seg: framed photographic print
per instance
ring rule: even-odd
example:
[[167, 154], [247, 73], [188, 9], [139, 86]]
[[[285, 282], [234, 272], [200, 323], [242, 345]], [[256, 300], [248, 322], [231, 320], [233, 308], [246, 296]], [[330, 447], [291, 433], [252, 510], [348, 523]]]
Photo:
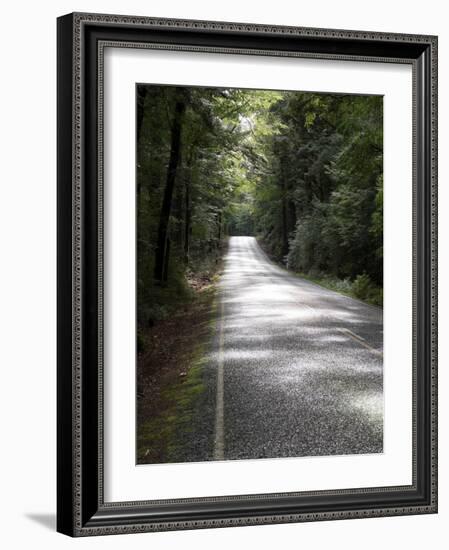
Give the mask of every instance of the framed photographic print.
[[58, 18], [58, 531], [75, 536], [427, 513], [437, 512], [436, 234], [437, 154], [437, 37], [78, 13]]

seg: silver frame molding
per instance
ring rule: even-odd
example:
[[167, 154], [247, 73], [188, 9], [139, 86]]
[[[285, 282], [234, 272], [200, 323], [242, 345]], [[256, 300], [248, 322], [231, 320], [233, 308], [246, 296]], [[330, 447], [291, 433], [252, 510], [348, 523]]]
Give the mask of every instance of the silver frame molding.
[[[186, 20], [76, 13], [58, 18], [58, 525], [58, 531], [73, 536], [83, 536], [141, 532], [401, 515], [437, 512], [437, 37], [431, 36]], [[413, 315], [413, 481], [411, 486], [291, 493], [130, 502], [105, 503], [103, 496], [103, 91], [103, 53], [106, 46], [212, 52], [227, 55], [285, 56], [411, 64], [413, 69]]]

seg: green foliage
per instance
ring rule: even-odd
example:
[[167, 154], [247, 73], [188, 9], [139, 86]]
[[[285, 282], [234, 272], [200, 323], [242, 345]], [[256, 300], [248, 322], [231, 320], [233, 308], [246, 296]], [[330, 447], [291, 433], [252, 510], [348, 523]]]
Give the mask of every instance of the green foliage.
[[230, 219], [228, 225], [228, 231], [230, 235], [237, 236], [250, 236], [254, 234], [253, 214], [252, 211], [251, 206], [247, 201], [239, 204], [234, 204], [230, 213]]
[[289, 251], [286, 260], [288, 268], [299, 272], [312, 273], [318, 273], [325, 271], [326, 267], [329, 263], [329, 259], [331, 252], [327, 242], [323, 242], [323, 235], [326, 231], [327, 215], [325, 205], [317, 204], [314, 213], [306, 214], [301, 220], [297, 222], [296, 228], [290, 241]]
[[352, 291], [355, 296], [360, 299], [367, 301], [376, 305], [382, 305], [383, 296], [382, 294], [382, 290], [376, 287], [373, 283], [368, 275], [365, 272], [364, 274], [358, 275], [352, 285]]
[[[373, 289], [382, 287], [383, 233], [383, 140], [382, 97], [368, 96], [228, 89], [184, 88], [165, 86], [141, 86], [139, 99], [143, 115], [137, 151], [138, 323], [143, 324], [162, 319], [190, 298], [187, 277], [209, 260], [215, 262], [220, 253], [221, 244], [226, 235], [257, 235], [262, 238], [270, 254], [293, 270], [314, 275], [319, 274], [351, 285], [366, 273], [370, 280], [369, 300], [376, 300]], [[175, 106], [180, 97], [186, 106], [181, 131], [181, 143], [170, 213], [167, 238], [169, 245], [166, 280], [161, 283], [153, 279], [155, 248], [171, 150]]]
[[379, 260], [381, 261], [383, 257], [383, 246], [382, 242], [383, 236], [383, 177], [382, 175], [378, 178], [376, 190], [377, 189], [375, 200], [375, 207], [374, 211], [372, 215], [372, 221], [370, 231], [370, 233], [376, 244], [376, 254]]
[[[193, 270], [200, 269], [207, 258], [216, 259], [224, 234], [224, 210], [239, 180], [239, 163], [230, 153], [237, 151], [238, 133], [233, 127], [238, 126], [240, 106], [235, 113], [230, 112], [241, 99], [231, 91], [226, 101], [221, 90], [196, 89], [165, 86], [140, 86], [139, 97], [143, 97], [143, 117], [137, 151], [137, 261], [138, 283], [138, 326], [146, 326], [164, 318], [174, 312], [192, 297], [186, 275]], [[186, 106], [181, 126], [181, 144], [178, 156], [175, 185], [168, 209], [169, 219], [167, 238], [164, 254], [166, 275], [163, 281], [154, 280], [155, 254], [172, 142], [172, 132], [176, 101], [183, 100]]]
[[343, 279], [339, 279], [322, 272], [310, 274], [300, 273], [301, 277], [327, 288], [348, 296], [353, 297], [376, 306], [383, 306], [383, 293], [382, 289], [374, 285], [367, 275], [363, 274], [357, 277], [355, 281], [351, 281], [349, 278]]
[[361, 275], [358, 275], [353, 284], [353, 290], [356, 296], [357, 297], [362, 299], [366, 297], [371, 289], [372, 285], [371, 281], [368, 275], [365, 273]]
[[286, 92], [282, 100], [272, 107], [271, 111], [276, 113], [282, 122], [282, 133], [278, 132], [265, 142], [265, 156], [270, 159], [271, 171], [267, 174], [261, 173], [255, 186], [254, 213], [256, 231], [268, 247], [270, 253], [293, 270], [314, 275], [323, 274], [335, 280], [355, 281], [358, 275], [365, 273], [369, 276], [374, 288], [382, 286], [383, 192], [383, 137], [382, 98], [377, 96], [361, 96]]

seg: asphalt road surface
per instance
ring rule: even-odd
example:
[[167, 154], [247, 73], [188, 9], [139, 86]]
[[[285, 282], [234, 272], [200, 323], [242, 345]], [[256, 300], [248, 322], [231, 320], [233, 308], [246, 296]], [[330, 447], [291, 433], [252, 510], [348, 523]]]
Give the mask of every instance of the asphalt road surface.
[[[232, 237], [220, 285], [217, 328], [206, 372], [208, 403], [203, 402], [200, 425], [195, 426], [196, 451], [187, 460], [209, 459], [218, 460], [369, 453], [378, 453], [383, 451], [383, 404], [382, 309], [336, 293], [291, 274], [270, 262], [253, 237]], [[205, 454], [206, 438], [210, 443]]]

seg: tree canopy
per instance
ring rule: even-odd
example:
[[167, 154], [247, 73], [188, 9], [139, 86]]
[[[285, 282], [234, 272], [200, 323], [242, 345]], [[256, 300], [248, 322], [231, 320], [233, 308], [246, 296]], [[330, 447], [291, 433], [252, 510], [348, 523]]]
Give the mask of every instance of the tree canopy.
[[138, 320], [141, 325], [163, 314], [169, 300], [186, 291], [186, 280], [190, 273], [205, 269], [219, 259], [226, 235], [256, 235], [273, 258], [295, 271], [317, 277], [325, 276], [357, 283], [370, 292], [382, 286], [383, 132], [382, 97], [301, 92], [139, 85], [137, 91], [137, 219]]

